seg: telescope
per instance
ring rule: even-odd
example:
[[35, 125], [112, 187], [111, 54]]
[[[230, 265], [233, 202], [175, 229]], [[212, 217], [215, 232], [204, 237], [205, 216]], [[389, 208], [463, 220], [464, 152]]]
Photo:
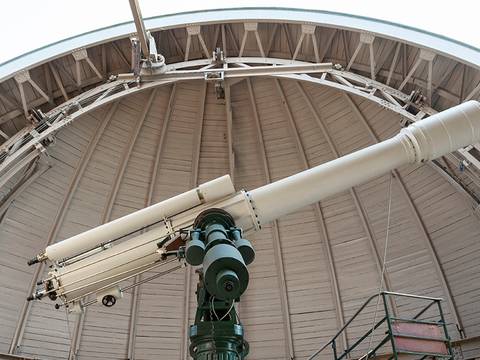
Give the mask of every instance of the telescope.
[[64, 306], [70, 311], [82, 311], [84, 307], [99, 302], [106, 306], [113, 306], [127, 287], [120, 287], [125, 281], [175, 259], [179, 259], [181, 266], [196, 266], [199, 277], [197, 288], [197, 311], [194, 324], [190, 328], [190, 355], [195, 359], [231, 359], [244, 359], [248, 354], [248, 344], [244, 339], [243, 329], [234, 306], [247, 289], [249, 281], [248, 265], [254, 261], [255, 253], [252, 243], [245, 238], [251, 232], [260, 230], [264, 224], [391, 171], [403, 165], [430, 161], [480, 140], [480, 102], [469, 101], [404, 127], [395, 137], [256, 189], [236, 191], [230, 177], [226, 175], [203, 184], [191, 190], [49, 246], [29, 261], [29, 265], [48, 261], [50, 269], [46, 277], [37, 284], [37, 290], [27, 299], [36, 300], [46, 297], [58, 302], [56, 307]]

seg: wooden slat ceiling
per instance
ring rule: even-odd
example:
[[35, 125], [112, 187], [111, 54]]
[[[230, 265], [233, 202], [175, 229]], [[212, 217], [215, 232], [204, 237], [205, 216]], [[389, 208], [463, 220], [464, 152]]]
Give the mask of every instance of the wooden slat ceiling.
[[[392, 136], [400, 130], [400, 117], [364, 99], [345, 95], [337, 90], [286, 80], [255, 78], [234, 83], [225, 101], [216, 99], [214, 86], [200, 81], [183, 82], [139, 92], [86, 114], [56, 135], [56, 144], [48, 148], [51, 166], [27, 185], [6, 210], [0, 221], [0, 353], [8, 353], [16, 328], [23, 327], [15, 353], [43, 359], [184, 359], [187, 349], [187, 328], [194, 318], [196, 274], [182, 270], [142, 285], [136, 294], [129, 293], [111, 309], [93, 305], [80, 317], [55, 310], [50, 302], [35, 302], [25, 311], [21, 310], [35, 269], [26, 266], [26, 261], [49, 241], [58, 241], [189, 189], [194, 185], [231, 172], [237, 189], [250, 189], [325, 162]], [[480, 336], [480, 272], [478, 268], [480, 221], [463, 197], [431, 167], [414, 165], [400, 168], [393, 178], [383, 176], [284, 217], [251, 236], [258, 256], [250, 268], [252, 282], [238, 309], [251, 347], [250, 359], [304, 359], [329, 339], [367, 297], [378, 291], [380, 276], [379, 266], [384, 248], [390, 180], [392, 188], [392, 214], [385, 283], [389, 290], [448, 298], [444, 306], [452, 339], [461, 338], [455, 324], [459, 319], [468, 338]], [[63, 102], [65, 93], [70, 98], [100, 83], [94, 71], [85, 62], [81, 62], [81, 84], [77, 85], [75, 62], [70, 54], [30, 71], [31, 77], [53, 100], [49, 105], [28, 83], [24, 85], [28, 105], [48, 109]], [[480, 81], [479, 71], [439, 55], [433, 61], [432, 106], [439, 111], [462, 101]], [[344, 30], [316, 27], [320, 60], [348, 65], [358, 43], [359, 34]], [[266, 56], [291, 59], [301, 34], [300, 25], [260, 23], [258, 29]], [[130, 43], [125, 39], [87, 49], [90, 59], [103, 76], [129, 71]], [[10, 79], [0, 85], [0, 129], [11, 136], [26, 124], [16, 80]], [[222, 45], [221, 27], [225, 31], [227, 56], [237, 56], [243, 39], [243, 24], [216, 24], [201, 27], [201, 33], [209, 50]], [[184, 61], [186, 36], [185, 28], [160, 31], [154, 34], [168, 63]], [[386, 82], [398, 43], [376, 37], [374, 44], [377, 79]], [[419, 56], [419, 49], [401, 43], [390, 86], [398, 88]], [[403, 90], [427, 89], [428, 67], [421, 63]], [[369, 47], [362, 47], [350, 69], [370, 77]], [[347, 333], [350, 342], [371, 326], [374, 307]], [[312, 42], [304, 40], [298, 53], [298, 60], [315, 61]], [[255, 36], [247, 36], [244, 56], [260, 56]], [[203, 58], [201, 45], [193, 36], [189, 59]], [[226, 111], [228, 101], [232, 111], [232, 131], [229, 135]], [[413, 310], [410, 302], [397, 303], [399, 310]]]

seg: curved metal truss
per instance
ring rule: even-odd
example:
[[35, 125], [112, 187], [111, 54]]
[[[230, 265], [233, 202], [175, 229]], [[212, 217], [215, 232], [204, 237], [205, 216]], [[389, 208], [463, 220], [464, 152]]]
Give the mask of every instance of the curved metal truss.
[[[303, 82], [329, 87], [350, 94], [362, 97], [401, 116], [403, 126], [438, 112], [426, 104], [424, 95], [416, 91], [406, 94], [382, 83], [344, 69], [339, 65], [328, 63], [313, 63], [265, 57], [227, 57], [220, 63], [214, 59], [205, 59], [188, 61], [167, 65], [166, 72], [139, 75], [123, 74], [112, 76], [108, 82], [83, 93], [44, 114], [40, 111], [34, 111], [31, 116], [36, 123], [25, 128], [0, 146], [0, 186], [4, 185], [23, 169], [38, 161], [44, 154], [49, 154], [46, 150], [55, 140], [55, 133], [90, 111], [123, 97], [140, 91], [181, 81], [190, 80], [215, 82], [221, 90], [225, 81], [230, 85], [246, 78], [264, 76]], [[475, 210], [480, 202], [478, 197], [448, 165], [436, 161], [429, 164], [470, 200]], [[477, 179], [477, 171], [480, 171], [480, 164], [470, 151], [477, 148], [472, 147], [448, 156], [448, 161], [465, 169], [473, 182]]]

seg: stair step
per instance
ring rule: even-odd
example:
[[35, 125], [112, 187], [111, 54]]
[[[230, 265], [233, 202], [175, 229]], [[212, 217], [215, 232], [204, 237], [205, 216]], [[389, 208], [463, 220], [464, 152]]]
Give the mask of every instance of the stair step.
[[436, 357], [440, 357], [446, 359], [452, 358], [453, 360], [453, 356], [449, 354], [434, 353], [428, 352], [407, 351], [404, 351], [400, 350], [396, 352], [399, 354], [414, 355], [419, 355]]
[[424, 340], [434, 341], [443, 342], [448, 342], [449, 340], [445, 338], [440, 338], [424, 336], [407, 334], [402, 333], [398, 333], [394, 332], [392, 335], [395, 337], [400, 337], [413, 339]]
[[392, 320], [402, 322], [412, 323], [416, 323], [432, 325], [436, 325], [441, 326], [445, 325], [445, 323], [440, 321], [432, 321], [422, 320], [403, 318], [395, 317], [391, 317]]

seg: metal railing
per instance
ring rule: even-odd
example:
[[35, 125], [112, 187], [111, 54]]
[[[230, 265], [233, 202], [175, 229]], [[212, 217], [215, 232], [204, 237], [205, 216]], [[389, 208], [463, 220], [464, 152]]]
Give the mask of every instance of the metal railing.
[[[308, 360], [313, 360], [326, 349], [331, 347], [333, 352], [333, 356], [335, 360], [340, 360], [349, 357], [352, 352], [357, 349], [362, 342], [375, 332], [382, 324], [386, 323], [387, 327], [386, 335], [372, 349], [368, 349], [366, 353], [358, 359], [365, 360], [376, 356], [378, 351], [385, 345], [390, 342], [391, 348], [391, 353], [388, 359], [398, 359], [399, 353], [411, 355], [422, 355], [421, 360], [429, 356], [433, 356], [453, 359], [453, 353], [451, 347], [446, 324], [441, 304], [444, 299], [439, 298], [408, 294], [387, 291], [383, 291], [368, 298], [364, 303], [335, 335], [332, 339], [325, 344], [308, 358]], [[435, 325], [441, 327], [445, 336], [441, 339], [410, 335], [401, 335], [412, 339], [423, 340], [439, 340], [444, 341], [447, 347], [448, 354], [441, 354], [418, 351], [408, 351], [396, 349], [395, 336], [400, 334], [394, 333], [392, 324], [396, 321], [421, 324]], [[337, 348], [338, 338], [345, 333], [350, 324], [355, 320], [372, 301], [378, 298], [379, 296], [383, 302], [384, 316], [373, 324], [371, 328], [353, 343], [339, 354]], [[392, 316], [388, 304], [389, 298], [401, 298], [399, 297], [428, 301], [428, 303], [417, 313], [411, 317], [404, 317]], [[423, 320], [419, 318], [435, 305], [437, 306], [438, 314], [437, 312], [438, 320]]]

